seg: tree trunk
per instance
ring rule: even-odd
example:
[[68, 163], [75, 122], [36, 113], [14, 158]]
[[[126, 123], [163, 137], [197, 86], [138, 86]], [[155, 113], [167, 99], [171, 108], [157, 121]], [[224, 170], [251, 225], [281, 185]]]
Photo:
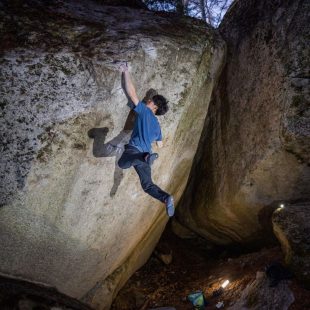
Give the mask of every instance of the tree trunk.
[[182, 15], [184, 14], [184, 5], [182, 0], [176, 0], [176, 10], [177, 14]]
[[205, 22], [206, 21], [206, 17], [205, 4], [205, 0], [200, 0], [200, 6], [202, 18]]

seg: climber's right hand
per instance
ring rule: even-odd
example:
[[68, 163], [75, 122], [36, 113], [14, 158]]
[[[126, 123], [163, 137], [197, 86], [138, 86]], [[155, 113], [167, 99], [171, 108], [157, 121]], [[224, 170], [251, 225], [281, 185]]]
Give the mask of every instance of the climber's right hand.
[[128, 71], [128, 66], [127, 62], [125, 62], [121, 64], [119, 68], [122, 73]]

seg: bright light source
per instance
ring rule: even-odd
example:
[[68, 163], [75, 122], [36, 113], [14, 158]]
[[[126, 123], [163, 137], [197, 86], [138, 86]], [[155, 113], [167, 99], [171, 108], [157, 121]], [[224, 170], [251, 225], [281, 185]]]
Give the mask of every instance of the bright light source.
[[226, 280], [222, 285], [221, 284], [222, 288], [224, 288], [229, 284], [229, 280]]
[[284, 204], [280, 204], [280, 208], [283, 208], [284, 206]]

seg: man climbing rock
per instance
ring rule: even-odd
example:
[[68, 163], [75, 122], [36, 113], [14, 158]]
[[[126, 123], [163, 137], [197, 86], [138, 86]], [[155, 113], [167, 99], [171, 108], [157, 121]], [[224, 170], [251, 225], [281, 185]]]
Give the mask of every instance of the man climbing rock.
[[161, 129], [157, 117], [154, 115], [164, 115], [168, 110], [168, 104], [166, 99], [160, 95], [155, 95], [144, 104], [142, 101], [139, 101], [128, 70], [127, 64], [121, 64], [120, 69], [124, 76], [125, 88], [127, 94], [130, 98], [134, 105], [133, 109], [136, 113], [136, 117], [133, 131], [129, 143], [125, 145], [125, 149], [121, 157], [118, 162], [119, 167], [123, 169], [134, 167], [140, 179], [141, 185], [144, 191], [153, 197], [164, 203], [165, 203], [167, 215], [171, 218], [174, 214], [174, 203], [172, 195], [165, 192], [153, 183], [151, 175], [151, 165], [158, 157], [158, 153], [152, 153], [152, 143], [156, 141], [157, 146], [160, 148], [163, 146]]

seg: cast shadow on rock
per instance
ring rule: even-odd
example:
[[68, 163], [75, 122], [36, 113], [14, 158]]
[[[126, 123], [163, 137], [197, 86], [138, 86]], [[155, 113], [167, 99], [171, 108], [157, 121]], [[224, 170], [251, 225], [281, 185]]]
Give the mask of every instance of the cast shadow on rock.
[[123, 171], [118, 165], [118, 161], [124, 151], [124, 147], [129, 141], [133, 127], [134, 118], [135, 118], [134, 112], [135, 111], [131, 110], [128, 115], [124, 128], [120, 132], [120, 133], [109, 141], [105, 142], [109, 129], [108, 127], [97, 128], [93, 128], [88, 131], [88, 136], [94, 140], [93, 145], [93, 153], [94, 157], [115, 157], [114, 182], [110, 192], [110, 197], [113, 197], [115, 195], [123, 177]]

